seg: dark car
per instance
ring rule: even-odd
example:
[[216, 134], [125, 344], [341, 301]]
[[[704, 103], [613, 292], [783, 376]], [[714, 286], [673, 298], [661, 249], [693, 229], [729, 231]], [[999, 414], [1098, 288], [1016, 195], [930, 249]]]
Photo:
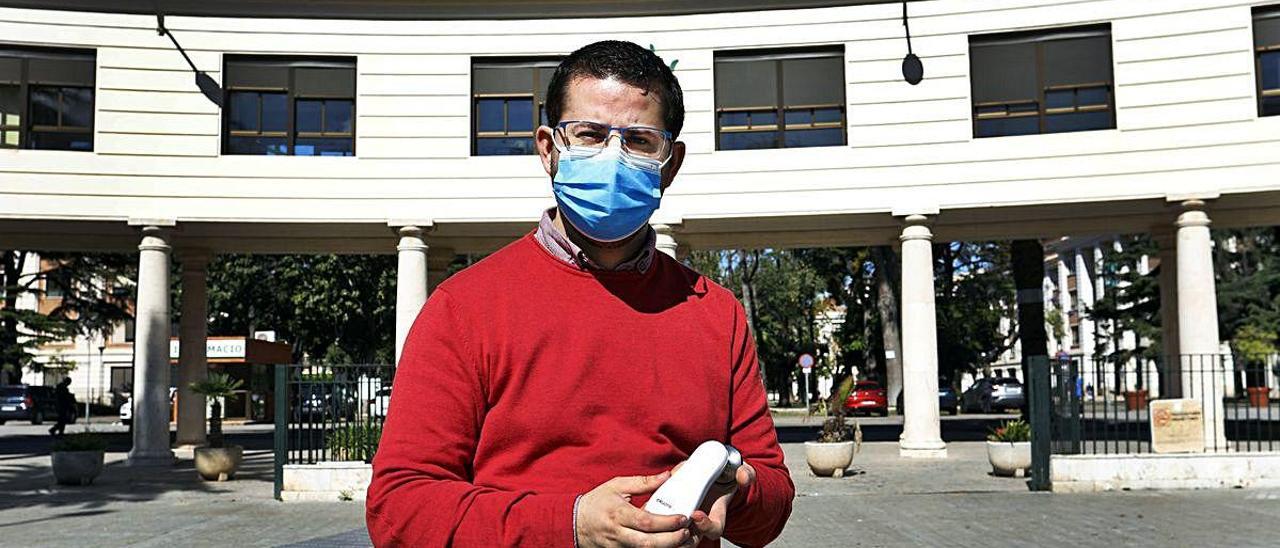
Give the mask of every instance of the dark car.
[[46, 419], [53, 420], [57, 419], [57, 408], [54, 388], [45, 386], [11, 385], [0, 387], [0, 426], [9, 420], [20, 420], [29, 421], [35, 425], [39, 425]]
[[[959, 397], [956, 391], [948, 383], [940, 383], [938, 392], [940, 412], [955, 415], [959, 413]], [[899, 415], [904, 413], [903, 396], [901, 390], [897, 398], [897, 407]]]
[[1025, 398], [1022, 384], [1017, 379], [1006, 377], [986, 377], [978, 380], [967, 390], [961, 395], [961, 407], [964, 412], [975, 412], [990, 413], [998, 409], [1005, 410], [1022, 409], [1025, 405]]

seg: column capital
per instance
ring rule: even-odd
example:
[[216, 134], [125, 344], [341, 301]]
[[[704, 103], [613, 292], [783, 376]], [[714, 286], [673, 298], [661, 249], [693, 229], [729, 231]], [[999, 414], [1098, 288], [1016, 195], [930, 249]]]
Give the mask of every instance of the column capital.
[[1183, 210], [1176, 220], [1175, 224], [1178, 228], [1197, 227], [1208, 227], [1212, 222], [1204, 210], [1206, 205], [1204, 201], [1194, 199], [1182, 201], [1181, 206]]
[[405, 225], [396, 227], [396, 231], [400, 239], [396, 249], [401, 252], [417, 251], [426, 252], [428, 247], [425, 241], [425, 236], [433, 230], [431, 226], [423, 227], [415, 225]]
[[141, 227], [142, 238], [138, 247], [139, 251], [159, 251], [167, 253], [173, 248], [169, 245], [170, 229], [161, 226], [148, 225]]
[[906, 215], [903, 220], [904, 228], [899, 238], [901, 242], [916, 240], [932, 241], [933, 235], [929, 227], [930, 223], [930, 218], [924, 215], [918, 214]]
[[682, 225], [678, 223], [654, 223], [650, 225], [659, 234], [674, 235], [680, 231]]

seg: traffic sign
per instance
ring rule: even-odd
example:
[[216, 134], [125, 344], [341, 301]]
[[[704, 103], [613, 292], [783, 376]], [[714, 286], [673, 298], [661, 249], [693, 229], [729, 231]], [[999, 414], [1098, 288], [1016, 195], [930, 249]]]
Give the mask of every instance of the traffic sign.
[[805, 353], [800, 356], [798, 361], [804, 373], [808, 374], [811, 370], [814, 363], [814, 359], [812, 355]]

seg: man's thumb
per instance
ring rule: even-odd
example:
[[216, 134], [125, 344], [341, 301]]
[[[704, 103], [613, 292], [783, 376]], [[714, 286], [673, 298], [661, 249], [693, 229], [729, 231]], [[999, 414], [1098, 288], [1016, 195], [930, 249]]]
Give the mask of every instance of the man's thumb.
[[670, 472], [665, 471], [659, 474], [644, 476], [628, 476], [615, 478], [609, 482], [615, 490], [622, 494], [631, 495], [650, 493], [655, 490], [670, 477]]

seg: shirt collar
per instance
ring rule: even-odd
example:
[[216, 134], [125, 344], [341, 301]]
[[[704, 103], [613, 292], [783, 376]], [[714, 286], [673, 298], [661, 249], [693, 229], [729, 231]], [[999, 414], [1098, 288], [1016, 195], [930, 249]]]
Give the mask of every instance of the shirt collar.
[[645, 226], [644, 244], [635, 256], [620, 263], [610, 270], [597, 265], [575, 244], [564, 234], [555, 228], [554, 219], [557, 212], [554, 207], [544, 211], [535, 234], [535, 239], [556, 258], [585, 270], [601, 270], [646, 272], [652, 263], [656, 252], [656, 235], [651, 227]]

